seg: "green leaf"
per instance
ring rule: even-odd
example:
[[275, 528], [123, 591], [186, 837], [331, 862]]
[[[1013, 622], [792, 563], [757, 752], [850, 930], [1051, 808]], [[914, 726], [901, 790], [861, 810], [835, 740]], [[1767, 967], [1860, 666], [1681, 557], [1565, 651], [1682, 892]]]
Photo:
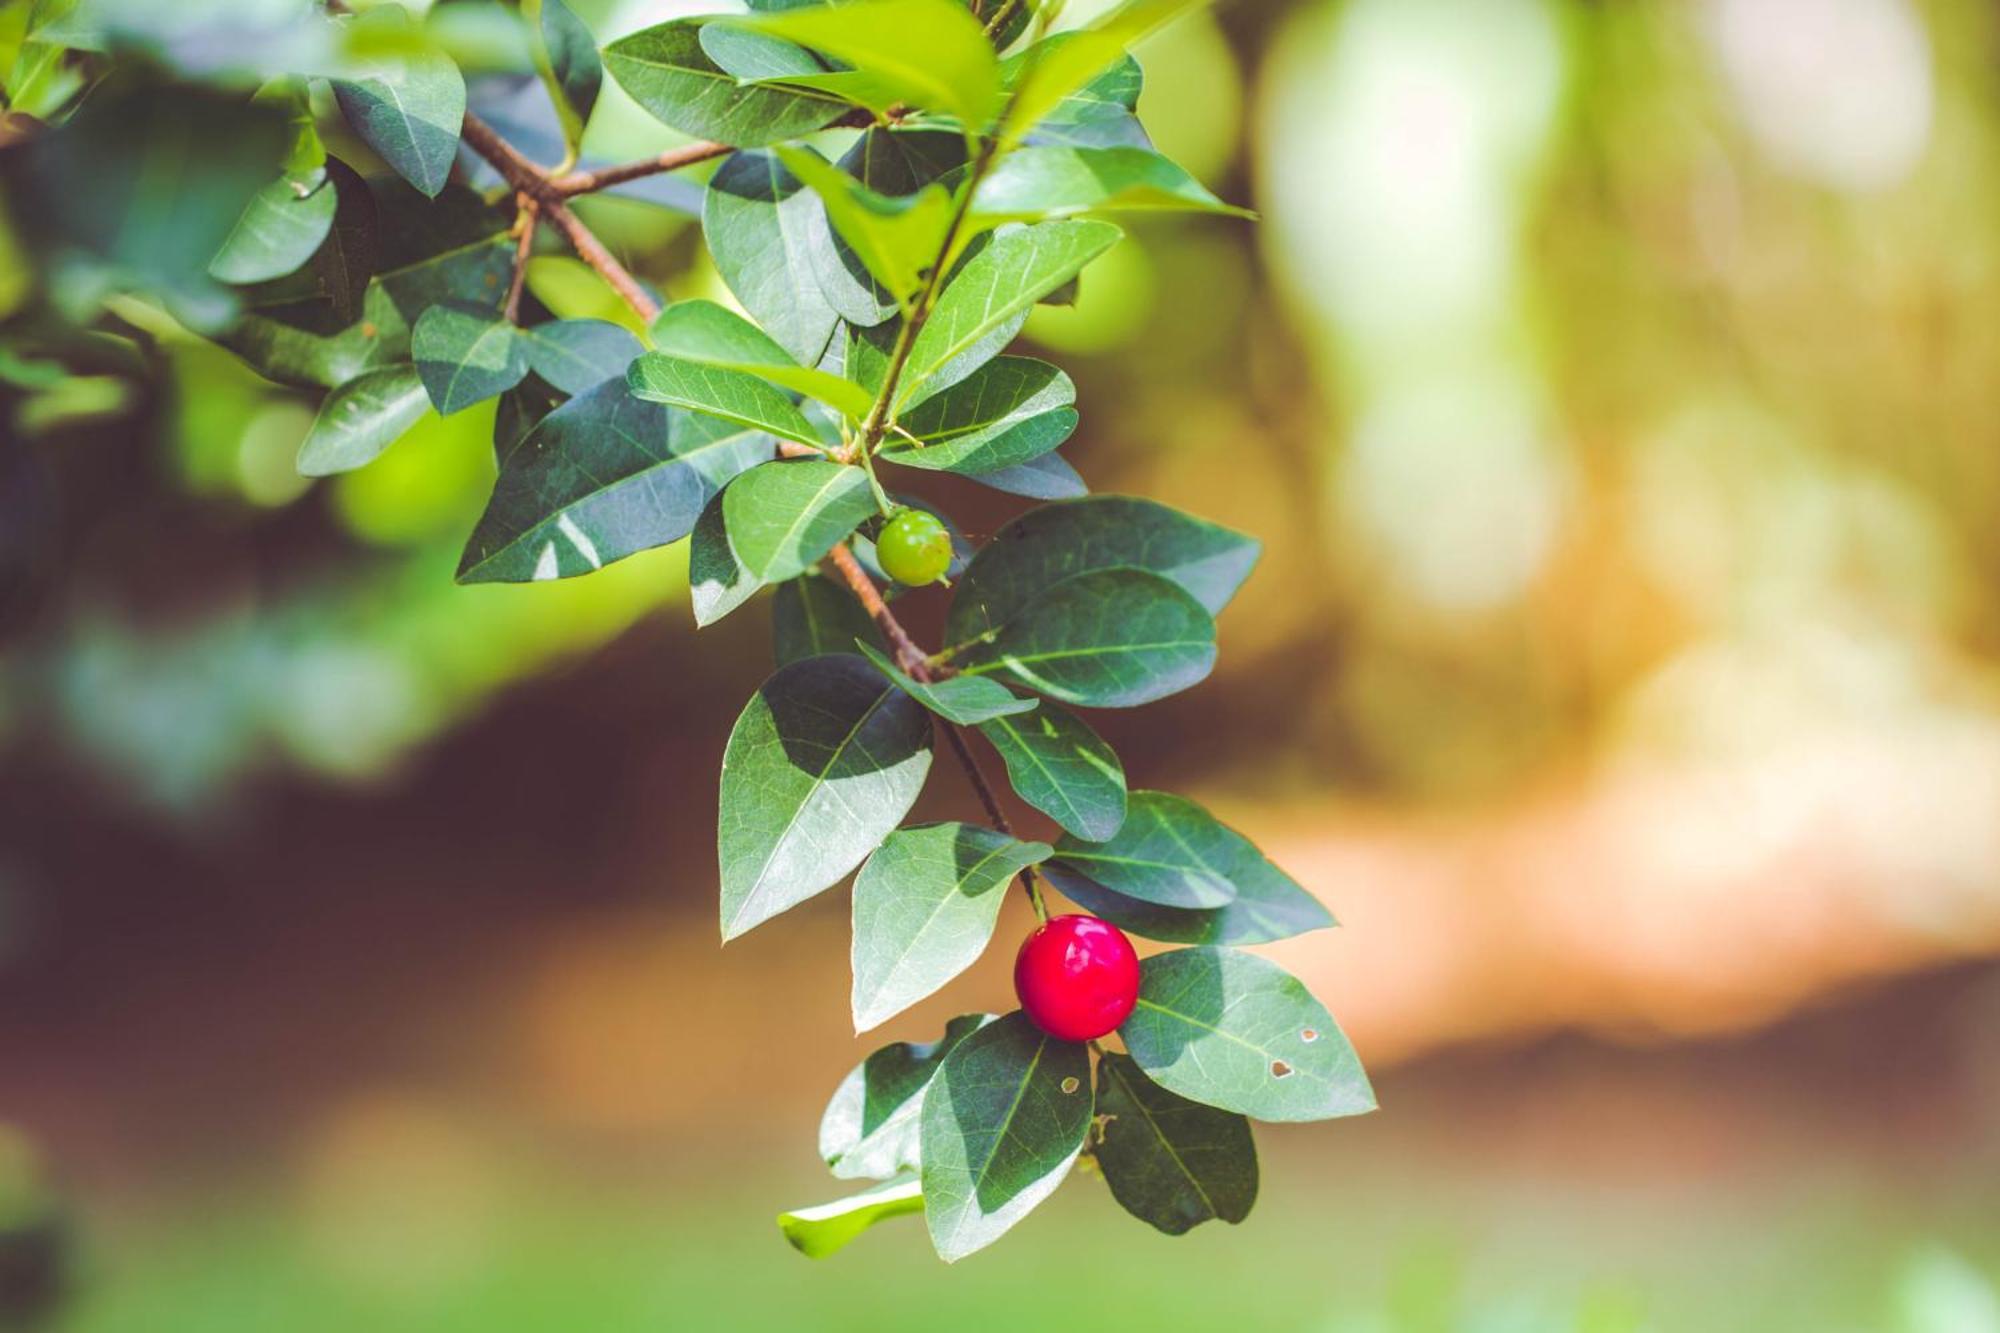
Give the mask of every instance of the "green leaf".
[[809, 1258], [824, 1258], [839, 1251], [877, 1223], [897, 1217], [923, 1212], [924, 1203], [919, 1180], [914, 1175], [893, 1180], [835, 1202], [795, 1209], [778, 1215], [778, 1224], [789, 1244]]
[[1179, 692], [1207, 677], [1216, 658], [1214, 621], [1198, 602], [1176, 583], [1138, 569], [1092, 570], [1057, 584], [997, 629], [991, 638], [972, 644], [958, 659], [967, 674], [1000, 673], [1016, 684], [1063, 701], [1089, 707], [1134, 707]]
[[1125, 819], [1127, 803], [1125, 774], [1118, 756], [1098, 734], [1068, 710], [1045, 700], [1031, 717], [996, 717], [979, 728], [1002, 757], [1013, 789], [1025, 801], [1074, 835], [1101, 840], [1115, 835]]
[[502, 465], [538, 424], [566, 400], [564, 396], [532, 374], [513, 389], [501, 395], [495, 407], [494, 444], [495, 459]]
[[606, 46], [602, 59], [612, 75], [644, 110], [681, 133], [741, 147], [757, 147], [792, 139], [824, 127], [848, 111], [846, 102], [827, 94], [739, 83], [703, 51], [698, 30], [704, 20], [679, 19], [648, 28]]
[[745, 569], [764, 582], [778, 582], [799, 576], [876, 511], [865, 473], [859, 468], [816, 460], [784, 460], [764, 463], [742, 474], [724, 494], [724, 514], [731, 543]]
[[773, 603], [774, 656], [779, 665], [827, 653], [852, 652], [856, 641], [880, 645], [880, 631], [853, 595], [830, 578], [809, 572], [779, 585]]
[[[1028, 136], [1032, 143], [1053, 143], [1089, 147], [1133, 146], [1150, 147], [1150, 142], [1134, 113], [1143, 85], [1142, 67], [1127, 53], [1079, 88], [1063, 97], [1039, 121]], [[1029, 67], [1071, 39], [1072, 32], [1051, 35], [1042, 42], [1002, 61], [1003, 86], [1012, 90]]]
[[596, 41], [589, 29], [564, 0], [539, 0], [541, 33], [555, 87], [561, 94], [561, 106], [567, 111], [565, 133], [572, 146], [580, 140], [582, 128], [588, 123], [600, 93], [604, 72]]
[[818, 445], [818, 435], [793, 402], [778, 388], [745, 372], [691, 362], [651, 352], [636, 358], [628, 369], [627, 382], [634, 397], [683, 407], [796, 441]]
[[549, 321], [520, 331], [529, 369], [553, 387], [568, 395], [580, 394], [610, 379], [623, 379], [632, 362], [645, 350], [635, 335], [621, 326], [598, 319], [570, 319]]
[[836, 331], [837, 314], [820, 290], [813, 263], [814, 223], [822, 208], [818, 199], [771, 152], [745, 151], [728, 156], [710, 179], [703, 206], [702, 231], [719, 274], [743, 306], [796, 363], [817, 365]]
[[927, 1223], [936, 1252], [949, 1263], [990, 1244], [1054, 1191], [1074, 1163], [1091, 1123], [1093, 1099], [1086, 1046], [1047, 1037], [1018, 1010], [973, 1033], [950, 1052], [925, 1093], [921, 1115], [920, 1154]]
[[931, 727], [926, 712], [859, 657], [829, 654], [783, 666], [763, 684], [737, 721], [728, 742], [723, 763], [719, 825], [722, 938], [727, 941], [831, 886], [855, 868], [899, 823], [919, 794], [931, 762]]
[[1308, 1121], [1363, 1113], [1375, 1109], [1375, 1097], [1352, 1046], [1325, 1009], [1296, 978], [1268, 960], [1231, 949], [1196, 946], [1143, 959], [1138, 1004], [1119, 1031], [1133, 1060], [1158, 1084], [1191, 1100], [1268, 1121]]
[[689, 560], [690, 600], [698, 628], [708, 626], [743, 604], [765, 584], [744, 569], [728, 540], [720, 493], [707, 502], [690, 535]]
[[966, 569], [946, 622], [946, 642], [959, 645], [996, 631], [1064, 580], [1084, 572], [1122, 568], [1142, 569], [1173, 581], [1194, 596], [1212, 615], [1220, 612], [1248, 576], [1262, 549], [1256, 540], [1149, 500], [1118, 496], [1097, 496], [1039, 506], [1004, 526]]
[[866, 641], [860, 644], [861, 652], [895, 684], [928, 709], [953, 724], [965, 726], [975, 725], [994, 718], [1028, 712], [1037, 708], [1037, 700], [1019, 698], [995, 681], [969, 676], [954, 676], [927, 683], [917, 681], [897, 668], [886, 655]]
[[778, 343], [754, 325], [713, 302], [692, 299], [667, 307], [649, 330], [654, 347], [663, 354], [686, 361], [747, 372], [776, 385], [818, 399], [856, 420], [866, 416], [873, 403], [872, 395], [862, 387], [825, 371], [801, 366]]
[[1151, 1081], [1126, 1054], [1107, 1053], [1098, 1060], [1097, 1112], [1105, 1128], [1094, 1152], [1113, 1196], [1130, 1213], [1169, 1235], [1179, 1235], [1210, 1219], [1239, 1224], [1250, 1213], [1258, 1190], [1258, 1165], [1250, 1127], [1245, 1117], [1185, 1099]]
[[1088, 494], [1088, 487], [1074, 468], [1058, 454], [1050, 453], [1023, 464], [973, 476], [972, 480], [985, 487], [1033, 499], [1048, 500], [1078, 498]]
[[818, 195], [831, 227], [899, 305], [907, 306], [923, 285], [928, 269], [937, 262], [952, 224], [954, 210], [950, 193], [937, 184], [908, 196], [880, 195], [817, 155], [799, 148], [781, 147], [777, 151], [787, 168]]
[[978, 20], [954, 0], [854, 0], [840, 5], [715, 20], [720, 23], [780, 37], [828, 55], [853, 67], [880, 96], [920, 109], [953, 115], [972, 127], [983, 126], [994, 112], [999, 92], [999, 64]]
[[448, 416], [513, 388], [528, 372], [527, 358], [516, 326], [483, 310], [437, 304], [424, 312], [412, 330], [411, 343], [415, 363], [433, 403], [441, 414]]
[[1022, 842], [991, 829], [954, 822], [910, 827], [890, 834], [857, 875], [853, 893], [852, 1010], [857, 1032], [871, 1029], [941, 988], [979, 958], [991, 937], [1009, 883], [1024, 869], [1046, 859], [1053, 849], [1042, 843]]
[[915, 341], [898, 400], [904, 406], [918, 401], [926, 381], [1015, 317], [1023, 315], [1040, 298], [1064, 284], [1123, 235], [1114, 225], [1092, 219], [1073, 219], [1000, 231], [951, 278]]
[[897, 437], [879, 453], [883, 459], [905, 466], [976, 476], [1025, 464], [1060, 446], [1074, 430], [1079, 417], [1072, 407], [1076, 391], [1068, 376], [1049, 363], [1029, 358], [1002, 356], [979, 368], [957, 384], [930, 397], [902, 417], [897, 425], [922, 444]]
[[776, 81], [795, 76], [825, 74], [828, 68], [820, 60], [800, 46], [776, 37], [726, 24], [708, 23], [701, 27], [699, 36], [702, 49], [719, 67], [741, 82]]
[[384, 53], [362, 77], [332, 81], [336, 99], [350, 127], [395, 171], [425, 195], [435, 198], [444, 188], [456, 157], [466, 108], [466, 85], [452, 59], [424, 44], [408, 12], [396, 6], [384, 6], [365, 13], [351, 22], [354, 33], [381, 37]]
[[772, 442], [761, 434], [633, 398], [621, 381], [609, 381], [573, 398], [543, 419], [504, 460], [492, 497], [467, 546], [457, 575], [462, 582], [529, 581], [586, 574], [625, 556], [687, 536], [709, 498], [734, 476], [769, 456]]
[[895, 1043], [873, 1052], [843, 1080], [824, 1113], [819, 1132], [819, 1152], [837, 1178], [883, 1178], [917, 1167], [919, 1159], [919, 1123], [923, 1094], [935, 1072], [952, 1049], [972, 1033], [995, 1020], [993, 1015], [977, 1014], [952, 1018], [939, 1041], [927, 1043]]
[[210, 275], [226, 283], [249, 284], [280, 278], [299, 269], [313, 258], [333, 228], [340, 193], [323, 166], [302, 175], [287, 174], [261, 188], [253, 197], [207, 267]]
[[1159, 941], [1184, 944], [1245, 945], [1275, 941], [1337, 924], [1325, 907], [1303, 889], [1281, 876], [1273, 879], [1251, 878], [1240, 887], [1237, 899], [1222, 907], [1208, 910], [1187, 910], [1164, 907], [1128, 898], [1098, 884], [1063, 863], [1051, 862], [1043, 871], [1052, 886], [1091, 913], [1112, 922], [1128, 933]]
[[1254, 217], [1251, 212], [1223, 203], [1178, 165], [1152, 149], [1126, 146], [1094, 148], [1050, 145], [1023, 147], [1003, 157], [978, 188], [972, 205], [975, 213], [991, 219], [1035, 220], [1109, 211], [1194, 211]]
[[[865, 131], [839, 160], [838, 169], [878, 196], [897, 198], [915, 195], [966, 163], [965, 140], [958, 133], [933, 129], [874, 126]], [[898, 309], [898, 298], [877, 280], [855, 250], [835, 233], [823, 207], [811, 224], [811, 258], [822, 294], [843, 319], [862, 330], [880, 323]], [[935, 251], [921, 262], [927, 264], [935, 260]]]
[[1297, 887], [1263, 856], [1250, 841], [1223, 824], [1194, 802], [1159, 791], [1131, 792], [1126, 818], [1114, 838], [1094, 842], [1067, 836], [1060, 845], [1062, 862], [1095, 882], [1139, 902], [1184, 909], [1203, 909], [1223, 906], [1238, 897], [1241, 883], [1258, 880]]
[[415, 366], [400, 364], [364, 373], [328, 393], [298, 456], [297, 467], [302, 476], [326, 476], [358, 468], [373, 460], [420, 420], [432, 406], [421, 378]]
[[1046, 117], [1056, 115], [1066, 100], [1127, 57], [1128, 49], [1149, 32], [1205, 0], [1125, 0], [1084, 27], [1061, 35], [1062, 41], [1046, 40], [1029, 49], [1018, 70], [1001, 135], [1003, 147], [1014, 143]]

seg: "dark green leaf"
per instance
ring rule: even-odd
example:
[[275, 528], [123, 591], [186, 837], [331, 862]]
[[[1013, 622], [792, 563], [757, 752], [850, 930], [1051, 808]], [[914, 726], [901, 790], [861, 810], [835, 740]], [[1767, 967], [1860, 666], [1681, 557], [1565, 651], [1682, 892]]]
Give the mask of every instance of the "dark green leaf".
[[949, 1263], [991, 1243], [1053, 1192], [1073, 1165], [1091, 1123], [1093, 1099], [1086, 1046], [1047, 1037], [1017, 1010], [972, 1034], [950, 1052], [925, 1093], [921, 1117], [920, 1154], [927, 1223], [935, 1249]]
[[1049, 500], [1077, 498], [1088, 495], [1088, 487], [1074, 468], [1058, 454], [1050, 453], [1023, 464], [977, 475], [973, 479], [982, 486], [1033, 499]]
[[1008, 886], [1023, 869], [1046, 859], [1052, 849], [1043, 843], [1022, 842], [993, 830], [961, 822], [916, 826], [892, 832], [861, 869], [853, 888], [852, 1011], [857, 1032], [871, 1029], [942, 987], [978, 959], [991, 937]]
[[1128, 1056], [1107, 1052], [1098, 1063], [1097, 1112], [1104, 1126], [1095, 1154], [1113, 1196], [1130, 1213], [1169, 1235], [1179, 1235], [1212, 1218], [1239, 1224], [1251, 1211], [1258, 1189], [1257, 1160], [1250, 1127], [1245, 1117], [1186, 1099], [1150, 1081]]
[[906, 466], [972, 475], [986, 474], [1026, 464], [1060, 446], [1074, 430], [1079, 417], [1072, 407], [1076, 391], [1068, 376], [1048, 363], [1028, 358], [1002, 356], [984, 365], [957, 384], [926, 399], [899, 420], [898, 427], [921, 444], [897, 436], [880, 454], [884, 459]]
[[1196, 946], [1143, 959], [1139, 1002], [1119, 1031], [1133, 1060], [1159, 1085], [1193, 1100], [1262, 1120], [1303, 1122], [1373, 1111], [1376, 1099], [1352, 1046], [1325, 1009], [1298, 980], [1269, 960], [1232, 949]]
[[724, 493], [724, 513], [731, 543], [745, 569], [764, 582], [779, 582], [801, 574], [876, 510], [864, 471], [856, 467], [814, 460], [767, 462], [744, 473]]
[[496, 405], [494, 431], [495, 459], [502, 465], [538, 424], [566, 400], [562, 394], [535, 375], [531, 374], [514, 388], [501, 396]]
[[834, 1254], [879, 1222], [924, 1211], [924, 1202], [918, 1179], [914, 1175], [889, 1181], [865, 1191], [834, 1202], [795, 1209], [778, 1215], [778, 1224], [789, 1244], [809, 1258], [821, 1258]]
[[1123, 235], [1116, 226], [1093, 219], [1075, 219], [1037, 224], [999, 232], [952, 277], [916, 339], [898, 399], [904, 406], [920, 401], [925, 382], [1034, 305], [1037, 300], [1066, 282]]
[[324, 476], [359, 468], [381, 454], [430, 410], [430, 401], [417, 369], [410, 365], [398, 365], [367, 372], [328, 393], [298, 456], [297, 469], [305, 476]]
[[1061, 864], [1052, 862], [1043, 870], [1047, 879], [1060, 892], [1090, 912], [1137, 936], [1171, 943], [1247, 945], [1268, 942], [1335, 925], [1333, 917], [1318, 900], [1283, 876], [1245, 878], [1236, 899], [1223, 907], [1209, 910], [1182, 910], [1145, 903], [1114, 892]]
[[872, 405], [872, 395], [861, 386], [823, 370], [799, 365], [782, 346], [754, 325], [711, 301], [691, 300], [670, 305], [653, 324], [650, 335], [658, 352], [681, 360], [747, 372], [776, 385], [818, 399], [857, 420], [865, 416]]
[[1087, 572], [1057, 584], [958, 657], [964, 673], [997, 673], [1012, 682], [1065, 702], [1091, 707], [1134, 707], [1182, 691], [1209, 675], [1216, 657], [1214, 622], [1204, 608], [1178, 584], [1142, 570], [1125, 568]]
[[[878, 196], [898, 198], [915, 195], [965, 163], [965, 141], [961, 135], [947, 131], [876, 126], [865, 131], [839, 160], [839, 168]], [[897, 310], [897, 298], [871, 275], [867, 264], [834, 232], [823, 208], [811, 221], [811, 259], [823, 296], [841, 316], [859, 329], [877, 325]]]
[[[698, 628], [708, 626], [734, 610], [765, 584], [743, 568], [728, 540], [720, 493], [707, 502], [690, 536], [689, 575], [691, 602]], [[821, 648], [805, 656], [833, 649]]]
[[792, 139], [822, 128], [846, 112], [847, 103], [828, 94], [740, 84], [703, 52], [698, 31], [702, 21], [681, 19], [648, 28], [609, 45], [603, 52], [605, 66], [639, 105], [656, 118], [687, 135], [743, 147], [756, 147]]
[[1124, 0], [1083, 27], [1064, 34], [1061, 42], [1044, 41], [1027, 51], [1014, 80], [1002, 138], [1004, 144], [1016, 141], [1046, 117], [1055, 115], [1077, 91], [1091, 85], [1126, 57], [1130, 47], [1147, 33], [1198, 4], [1202, 0]]
[[950, 194], [942, 185], [931, 185], [908, 197], [877, 194], [850, 175], [803, 148], [781, 147], [776, 150], [786, 167], [818, 195], [829, 224], [864, 267], [899, 305], [907, 305], [924, 284], [926, 274], [943, 249], [955, 215]]
[[709, 498], [736, 474], [770, 456], [770, 438], [722, 422], [633, 399], [621, 381], [609, 381], [575, 397], [545, 417], [506, 458], [487, 509], [468, 543], [458, 574], [462, 582], [541, 580], [586, 573], [638, 551], [687, 536]]
[[977, 1014], [953, 1018], [938, 1041], [927, 1043], [895, 1043], [873, 1052], [844, 1079], [825, 1111], [819, 1131], [819, 1152], [837, 1178], [882, 1178], [917, 1166], [919, 1159], [919, 1116], [924, 1090], [948, 1053], [964, 1038], [995, 1019], [993, 1015]]
[[529, 368], [554, 388], [571, 395], [580, 394], [609, 379], [622, 379], [633, 361], [645, 350], [631, 331], [607, 321], [592, 319], [553, 320], [523, 330], [521, 336]]
[[208, 267], [210, 274], [221, 281], [238, 284], [263, 282], [290, 274], [310, 261], [331, 233], [338, 203], [338, 190], [323, 166], [303, 175], [284, 175], [266, 185], [251, 199]]
[[411, 346], [415, 363], [432, 401], [442, 415], [450, 415], [513, 388], [529, 372], [526, 354], [516, 326], [484, 310], [436, 304], [422, 314], [411, 333]]
[[861, 642], [861, 650], [892, 682], [930, 710], [951, 723], [969, 727], [995, 718], [1029, 712], [1037, 707], [1037, 700], [1017, 697], [997, 682], [974, 676], [954, 676], [927, 683], [914, 680], [896, 667], [885, 654], [868, 642]]
[[396, 6], [382, 6], [353, 20], [355, 31], [379, 34], [392, 53], [383, 55], [362, 77], [332, 81], [336, 99], [351, 128], [396, 172], [427, 196], [436, 197], [444, 188], [456, 157], [466, 108], [466, 90], [462, 75], [451, 58], [422, 44], [408, 12]]
[[848, 590], [823, 575], [808, 573], [780, 585], [773, 600], [774, 654], [778, 665], [825, 653], [852, 652], [856, 640], [879, 645], [881, 634], [870, 617]]
[[983, 126], [994, 110], [999, 91], [999, 64], [978, 20], [954, 0], [856, 0], [834, 7], [814, 7], [715, 21], [780, 37], [845, 62], [866, 82], [870, 94], [856, 99], [883, 106], [894, 102], [958, 117], [966, 125]]
[[591, 115], [601, 90], [603, 69], [596, 42], [589, 29], [564, 0], [540, 0], [540, 27], [553, 78], [572, 117], [570, 140], [574, 144]]
[[686, 361], [656, 353], [646, 353], [631, 363], [626, 380], [633, 395], [646, 401], [666, 403], [713, 416], [799, 442], [818, 444], [818, 435], [793, 402], [780, 389], [746, 372]]
[[996, 717], [979, 728], [1003, 758], [1012, 787], [1023, 800], [1051, 818], [1073, 835], [1101, 840], [1113, 837], [1125, 820], [1127, 801], [1125, 774], [1117, 754], [1087, 724], [1059, 705], [1044, 701], [1031, 717]]
[[812, 259], [815, 220], [822, 210], [817, 197], [788, 171], [773, 153], [746, 150], [727, 157], [708, 183], [702, 215], [703, 234], [719, 273], [743, 306], [796, 363], [811, 365], [818, 363], [835, 331], [838, 316], [821, 292]]
[[996, 219], [1034, 220], [1108, 211], [1192, 211], [1254, 216], [1222, 202], [1178, 165], [1152, 149], [1135, 147], [1084, 148], [1048, 145], [1023, 147], [1004, 157], [980, 185], [972, 206], [979, 215]]
[[1198, 804], [1163, 792], [1139, 791], [1131, 793], [1126, 818], [1114, 838], [1092, 841], [1067, 836], [1061, 843], [1062, 862], [1090, 879], [1130, 899], [1166, 907], [1194, 909], [1218, 908], [1234, 900], [1249, 883], [1258, 897], [1280, 896], [1284, 888], [1298, 887], [1264, 857], [1250, 841], [1218, 821]]
[[764, 683], [737, 721], [724, 754], [719, 823], [722, 937], [729, 940], [840, 881], [898, 825], [920, 792], [931, 761], [931, 727], [926, 712], [859, 657], [829, 654], [784, 666]]
[[780, 38], [727, 24], [707, 23], [700, 28], [699, 36], [702, 49], [715, 64], [740, 82], [779, 81], [788, 77], [819, 75], [827, 72], [827, 66], [804, 48]]
[[[1150, 142], [1134, 113], [1143, 85], [1143, 75], [1137, 60], [1126, 53], [1083, 86], [1058, 101], [1029, 133], [1029, 142], [1094, 147], [1129, 146], [1150, 148]], [[1058, 33], [1002, 62], [1003, 85], [1012, 90], [1029, 67], [1070, 39], [1070, 33]]]

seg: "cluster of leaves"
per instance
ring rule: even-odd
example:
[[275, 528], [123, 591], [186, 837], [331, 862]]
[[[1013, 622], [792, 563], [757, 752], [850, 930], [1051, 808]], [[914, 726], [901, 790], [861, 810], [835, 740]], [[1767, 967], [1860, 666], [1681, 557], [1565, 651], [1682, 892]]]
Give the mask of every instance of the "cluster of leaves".
[[[1365, 1074], [1331, 1016], [1292, 976], [1239, 948], [1333, 924], [1324, 908], [1238, 834], [1180, 796], [1129, 790], [1119, 757], [1075, 710], [1136, 707], [1189, 688], [1213, 669], [1219, 615], [1259, 555], [1248, 537], [1143, 499], [1093, 495], [1057, 451], [1078, 424], [1073, 382], [1055, 365], [1006, 352], [1036, 303], [1060, 300], [1122, 233], [1104, 215], [1139, 209], [1235, 213], [1151, 145], [1133, 112], [1143, 76], [1128, 47], [1191, 0], [1128, 0], [1085, 26], [1056, 32], [1047, 0], [753, 0], [752, 13], [671, 20], [601, 47], [562, 0], [437, 5], [424, 23], [390, 3], [355, 15], [257, 0], [272, 22], [160, 33], [151, 6], [37, 4], [14, 60], [78, 69], [36, 53], [96, 47], [113, 54], [82, 107], [7, 156], [16, 221], [48, 261], [50, 306], [74, 313], [138, 292], [278, 380], [327, 390], [299, 466], [314, 476], [366, 465], [430, 409], [447, 415], [496, 398], [494, 494], [464, 549], [461, 580], [521, 582], [582, 575], [637, 551], [688, 538], [695, 618], [708, 625], [770, 586], [779, 665], [738, 718], [723, 761], [719, 834], [722, 937], [732, 938], [853, 875], [852, 1010], [858, 1031], [877, 1026], [951, 981], [988, 947], [1005, 889], [1018, 880], [1045, 914], [1043, 883], [1133, 934], [1182, 947], [1148, 957], [1119, 1052], [1045, 1036], [1021, 1012], [956, 1019], [937, 1042], [879, 1049], [842, 1084], [821, 1125], [821, 1151], [837, 1177], [883, 1182], [853, 1198], [781, 1219], [800, 1249], [824, 1254], [881, 1218], [922, 1210], [940, 1255], [961, 1258], [1010, 1228], [1089, 1153], [1124, 1207], [1167, 1233], [1248, 1213], [1258, 1182], [1248, 1119], [1299, 1121], [1357, 1113], [1374, 1105]], [[666, 306], [596, 247], [563, 202], [582, 136], [607, 74], [648, 112], [719, 160], [698, 198], [703, 237], [741, 312], [704, 300]], [[948, 472], [1040, 503], [975, 551], [958, 533], [945, 647], [927, 655], [897, 625], [870, 539], [906, 501], [890, 490], [898, 470]], [[553, 224], [647, 319], [644, 339], [608, 322], [551, 319], [521, 295], [520, 270], [542, 224]], [[991, 821], [905, 826], [942, 734], [968, 769]], [[466, 80], [440, 15], [495, 16], [529, 54], [513, 81]], [[482, 96], [518, 114], [522, 89], [547, 97], [543, 129], [564, 165], [544, 172], [505, 144], [480, 115]], [[968, 747], [974, 730], [999, 753], [1014, 794], [1061, 830], [1054, 843], [1016, 838]], [[394, 173], [372, 178], [327, 153], [321, 127], [333, 114]], [[605, 187], [645, 187], [647, 171], [606, 172]]]

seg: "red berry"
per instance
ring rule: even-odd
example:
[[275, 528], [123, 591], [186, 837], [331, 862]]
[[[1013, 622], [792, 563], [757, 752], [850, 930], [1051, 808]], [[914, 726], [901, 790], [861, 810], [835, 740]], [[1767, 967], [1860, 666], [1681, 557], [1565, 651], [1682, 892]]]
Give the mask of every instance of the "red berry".
[[1132, 1012], [1138, 993], [1140, 978], [1138, 958], [1129, 940], [1118, 928], [1094, 916], [1075, 914], [1051, 918], [1026, 939], [1018, 955], [1015, 970], [1015, 986], [1023, 1008], [1032, 1021], [1051, 1037], [1074, 1041], [1092, 1040], [1114, 1030]]

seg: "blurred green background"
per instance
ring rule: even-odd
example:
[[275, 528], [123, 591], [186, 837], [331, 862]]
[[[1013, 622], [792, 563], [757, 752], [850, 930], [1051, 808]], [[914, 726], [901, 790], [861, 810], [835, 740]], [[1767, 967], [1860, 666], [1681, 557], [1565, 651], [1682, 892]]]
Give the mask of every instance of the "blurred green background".
[[[291, 466], [314, 406], [130, 302], [148, 350], [16, 403], [0, 458], [0, 1123], [0, 1302], [89, 1333], [720, 1329], [1829, 1330], [2000, 1333], [2000, 740], [2000, 11], [1970, 0], [1237, 0], [1148, 39], [1143, 116], [1164, 149], [1263, 221], [1149, 221], [1027, 334], [1076, 375], [1084, 423], [1069, 453], [1094, 486], [1161, 498], [1264, 538], [1266, 560], [1226, 618], [1216, 679], [1140, 717], [1101, 717], [1137, 784], [1189, 792], [1259, 839], [1346, 924], [1272, 949], [1328, 1000], [1378, 1074], [1383, 1111], [1363, 1121], [1262, 1131], [1264, 1196], [1248, 1224], [1166, 1240], [1129, 1223], [1094, 1179], [1077, 1179], [999, 1246], [947, 1271], [905, 1223], [818, 1264], [788, 1251], [771, 1215], [837, 1194], [811, 1147], [824, 1096], [866, 1050], [1006, 1000], [1005, 946], [939, 998], [863, 1041], [847, 1032], [845, 896], [832, 893], [722, 953], [713, 934], [715, 769], [729, 722], [768, 664], [768, 627], [754, 610], [695, 637], [678, 547], [563, 585], [454, 587], [450, 571], [491, 480], [490, 407], [426, 423], [365, 471], [309, 484]], [[640, 204], [586, 200], [590, 222], [670, 295], [720, 294], [688, 219]], [[620, 317], [615, 301], [574, 261], [545, 255], [530, 282], [558, 314]], [[664, 134], [609, 88], [589, 145], [605, 159], [659, 150]], [[577, 3], [604, 40], [699, 5]], [[931, 494], [979, 535], [1011, 509], [945, 477]], [[961, 812], [965, 796], [941, 773], [919, 814]]]

